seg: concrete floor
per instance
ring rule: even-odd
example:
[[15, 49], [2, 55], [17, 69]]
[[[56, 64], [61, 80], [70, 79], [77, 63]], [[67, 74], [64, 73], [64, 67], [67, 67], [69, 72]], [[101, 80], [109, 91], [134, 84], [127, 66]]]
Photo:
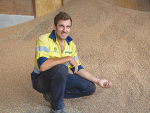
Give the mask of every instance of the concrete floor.
[[14, 15], [0, 14], [0, 29], [8, 27], [19, 24], [25, 22], [26, 22], [30, 20], [34, 19], [34, 16], [19, 15]]

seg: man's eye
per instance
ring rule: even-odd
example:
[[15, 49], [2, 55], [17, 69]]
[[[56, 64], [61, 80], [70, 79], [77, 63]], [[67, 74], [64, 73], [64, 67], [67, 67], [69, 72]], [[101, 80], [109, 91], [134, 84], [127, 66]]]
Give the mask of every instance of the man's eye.
[[60, 27], [63, 27], [63, 25], [60, 25]]

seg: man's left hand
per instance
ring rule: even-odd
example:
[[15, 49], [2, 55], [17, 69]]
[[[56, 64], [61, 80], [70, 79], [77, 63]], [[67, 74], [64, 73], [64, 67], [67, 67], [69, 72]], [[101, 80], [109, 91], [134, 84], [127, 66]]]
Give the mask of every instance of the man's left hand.
[[112, 85], [113, 84], [109, 81], [105, 79], [100, 79], [102, 80], [99, 79], [97, 84], [103, 88], [110, 88]]

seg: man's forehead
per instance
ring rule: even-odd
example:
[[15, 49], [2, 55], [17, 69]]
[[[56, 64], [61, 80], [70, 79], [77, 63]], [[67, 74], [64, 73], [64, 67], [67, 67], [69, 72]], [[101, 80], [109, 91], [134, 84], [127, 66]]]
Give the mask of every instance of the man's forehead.
[[71, 20], [69, 19], [67, 20], [59, 20], [57, 24], [57, 25], [61, 24], [65, 25], [69, 24], [67, 25], [71, 25]]

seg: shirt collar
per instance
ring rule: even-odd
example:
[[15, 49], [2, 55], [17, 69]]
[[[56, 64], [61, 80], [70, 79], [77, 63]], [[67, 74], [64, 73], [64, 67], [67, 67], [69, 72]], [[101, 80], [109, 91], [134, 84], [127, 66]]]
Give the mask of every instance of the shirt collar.
[[[49, 38], [53, 39], [54, 41], [55, 42], [56, 42], [56, 38], [55, 35], [54, 30], [53, 30], [50, 35]], [[73, 40], [69, 35], [66, 39], [67, 44], [70, 45], [70, 42]]]

